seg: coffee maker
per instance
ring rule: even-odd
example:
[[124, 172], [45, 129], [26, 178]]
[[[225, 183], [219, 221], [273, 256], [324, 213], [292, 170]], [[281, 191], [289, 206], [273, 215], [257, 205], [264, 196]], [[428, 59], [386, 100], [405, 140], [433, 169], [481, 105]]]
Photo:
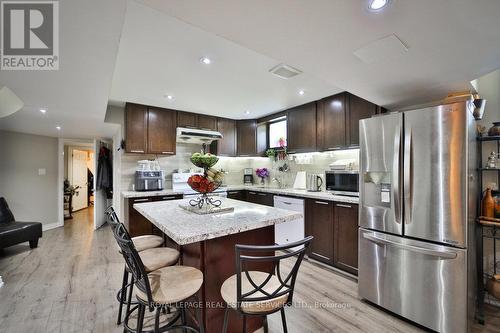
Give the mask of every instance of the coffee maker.
[[253, 183], [253, 169], [251, 168], [245, 168], [244, 171], [244, 185], [252, 185]]

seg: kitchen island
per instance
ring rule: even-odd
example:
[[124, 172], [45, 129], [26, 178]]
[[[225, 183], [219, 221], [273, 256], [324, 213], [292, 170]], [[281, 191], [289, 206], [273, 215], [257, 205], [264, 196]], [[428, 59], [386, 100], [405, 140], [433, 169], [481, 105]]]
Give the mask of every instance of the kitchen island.
[[[274, 245], [274, 225], [303, 217], [301, 213], [241, 201], [223, 198], [222, 207], [233, 207], [235, 211], [203, 215], [190, 212], [179, 206], [188, 204], [189, 199], [154, 202], [135, 204], [134, 208], [167, 236], [169, 240], [173, 241], [181, 251], [181, 264], [199, 268], [204, 273], [204, 283], [198, 295], [204, 307], [203, 311], [203, 318], [206, 333], [221, 332], [225, 305], [220, 294], [220, 287], [227, 278], [236, 273], [235, 266], [235, 244], [262, 245]], [[235, 311], [231, 311], [228, 332], [242, 332], [242, 321]], [[254, 317], [249, 317], [247, 321], [247, 332], [253, 332], [262, 326], [262, 318]], [[271, 271], [273, 266], [267, 263], [255, 265], [252, 269], [264, 271]]]

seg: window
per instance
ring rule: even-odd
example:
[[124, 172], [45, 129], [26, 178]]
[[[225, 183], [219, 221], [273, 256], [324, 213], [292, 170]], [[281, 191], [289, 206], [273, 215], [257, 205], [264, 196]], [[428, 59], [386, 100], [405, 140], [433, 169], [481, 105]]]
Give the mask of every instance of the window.
[[275, 148], [287, 145], [287, 122], [286, 118], [275, 121], [269, 123], [269, 148]]

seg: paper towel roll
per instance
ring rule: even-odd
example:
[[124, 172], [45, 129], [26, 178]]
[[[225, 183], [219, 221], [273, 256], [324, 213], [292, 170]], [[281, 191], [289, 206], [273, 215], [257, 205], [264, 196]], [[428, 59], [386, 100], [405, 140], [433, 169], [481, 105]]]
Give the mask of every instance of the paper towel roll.
[[304, 171], [299, 171], [297, 173], [293, 187], [295, 189], [306, 189], [306, 172]]

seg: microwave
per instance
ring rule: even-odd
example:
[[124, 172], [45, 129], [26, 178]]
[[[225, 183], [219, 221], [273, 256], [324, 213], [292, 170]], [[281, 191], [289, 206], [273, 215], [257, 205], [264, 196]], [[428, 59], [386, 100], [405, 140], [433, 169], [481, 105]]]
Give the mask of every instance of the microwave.
[[341, 195], [359, 197], [359, 171], [343, 170], [337, 170], [335, 171], [325, 171], [325, 180], [326, 190], [336, 195]]

